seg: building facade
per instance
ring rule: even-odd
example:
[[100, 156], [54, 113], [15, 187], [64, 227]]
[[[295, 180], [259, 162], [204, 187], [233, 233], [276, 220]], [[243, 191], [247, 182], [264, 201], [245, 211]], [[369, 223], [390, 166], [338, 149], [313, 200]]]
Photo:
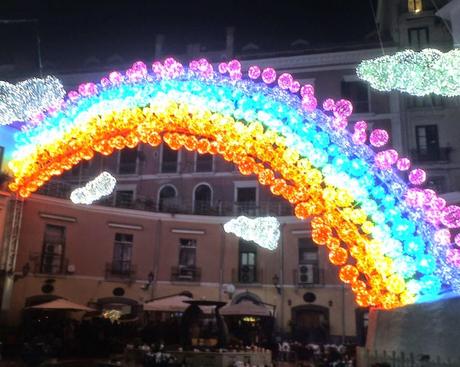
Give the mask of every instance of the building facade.
[[[7, 231], [2, 246], [3, 293], [2, 310], [9, 324], [18, 324], [25, 306], [57, 296], [64, 297], [76, 302], [109, 305], [115, 302], [127, 304], [126, 313], [135, 313], [136, 306], [150, 299], [188, 291], [195, 297], [233, 302], [246, 298], [274, 306], [277, 325], [280, 330], [306, 335], [312, 340], [326, 336], [331, 341], [362, 340], [365, 328], [365, 311], [357, 307], [350, 289], [339, 282], [336, 268], [329, 264], [326, 251], [311, 241], [308, 223], [296, 220], [291, 205], [275, 196], [254, 177], [241, 175], [234, 166], [218, 156], [202, 155], [184, 150], [175, 151], [163, 146], [157, 148], [141, 145], [136, 148], [119, 151], [108, 157], [98, 156], [74, 168], [23, 203], [21, 224], [13, 229], [19, 233], [18, 240], [11, 240], [11, 231]], [[383, 128], [390, 131], [391, 145], [428, 171], [429, 185], [441, 192], [460, 190], [460, 153], [455, 122], [460, 112], [458, 100], [434, 97], [418, 98], [373, 90], [356, 78], [355, 67], [361, 60], [382, 56], [382, 49], [361, 44], [351, 50], [300, 54], [291, 56], [269, 55], [255, 59], [250, 55], [242, 55], [244, 70], [253, 64], [273, 67], [280, 72], [289, 72], [302, 83], [314, 85], [318, 100], [347, 98], [353, 102], [354, 110], [351, 121], [367, 120], [370, 129]], [[417, 49], [431, 45], [445, 48], [450, 39], [444, 25], [434, 14], [435, 10], [427, 1], [381, 2], [377, 11], [378, 31], [385, 42], [385, 53], [392, 53], [407, 47]], [[223, 232], [223, 224], [237, 215], [258, 216], [273, 215], [280, 219], [282, 236], [277, 251], [268, 251]], [[104, 169], [114, 175], [118, 183], [113, 195], [91, 206], [74, 205], [69, 201], [70, 192], [96, 176]], [[59, 74], [67, 90], [84, 81], [99, 80], [103, 72]], [[7, 263], [8, 254], [14, 254], [14, 263]], [[5, 218], [1, 223], [13, 224]]]

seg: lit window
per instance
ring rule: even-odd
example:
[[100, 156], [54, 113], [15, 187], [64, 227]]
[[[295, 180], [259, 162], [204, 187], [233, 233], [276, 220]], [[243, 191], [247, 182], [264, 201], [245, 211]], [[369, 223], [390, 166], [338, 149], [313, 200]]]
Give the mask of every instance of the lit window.
[[413, 14], [416, 14], [422, 11], [423, 9], [422, 4], [422, 0], [408, 0], [408, 11]]

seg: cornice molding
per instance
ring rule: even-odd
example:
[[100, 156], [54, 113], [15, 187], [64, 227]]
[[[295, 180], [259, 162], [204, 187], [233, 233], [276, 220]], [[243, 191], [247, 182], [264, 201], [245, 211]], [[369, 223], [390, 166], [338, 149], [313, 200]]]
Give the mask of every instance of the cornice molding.
[[[83, 212], [89, 212], [109, 215], [120, 216], [126, 219], [157, 220], [161, 221], [174, 222], [199, 223], [202, 224], [224, 224], [233, 218], [233, 216], [206, 216], [182, 214], [177, 214], [150, 212], [146, 211], [91, 205], [86, 206], [84, 205], [74, 204], [66, 199], [56, 198], [38, 194], [34, 194], [25, 201], [55, 206]], [[308, 221], [302, 221], [293, 216], [283, 216], [281, 217], [277, 217], [281, 224], [308, 224]], [[48, 206], [48, 212], [52, 212]]]

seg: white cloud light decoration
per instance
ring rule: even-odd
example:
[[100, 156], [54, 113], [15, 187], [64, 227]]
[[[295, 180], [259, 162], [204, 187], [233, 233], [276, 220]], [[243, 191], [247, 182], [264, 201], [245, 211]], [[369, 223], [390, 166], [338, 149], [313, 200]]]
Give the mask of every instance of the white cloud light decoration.
[[423, 96], [433, 93], [445, 96], [456, 96], [460, 95], [460, 49], [455, 49], [446, 53], [440, 51], [435, 49], [425, 49], [419, 52], [407, 50], [392, 55], [388, 55], [374, 59], [361, 61], [356, 70], [359, 77], [364, 80], [370, 83], [373, 88], [384, 91], [397, 90], [418, 96]]
[[274, 217], [262, 217], [253, 219], [243, 216], [237, 217], [224, 224], [224, 230], [228, 233], [233, 233], [238, 237], [245, 239], [243, 240], [253, 241], [262, 247], [271, 250], [276, 250], [280, 236], [280, 222]]
[[70, 198], [73, 203], [78, 204], [86, 204], [88, 205], [99, 199], [112, 193], [115, 187], [117, 180], [109, 173], [104, 171], [94, 179], [86, 184], [84, 187], [75, 189], [71, 194]]
[[0, 81], [0, 125], [7, 125], [17, 121], [29, 121], [37, 114], [44, 111], [49, 107], [60, 104], [65, 95], [65, 91], [59, 79], [53, 76], [48, 76], [42, 79], [38, 78], [33, 78], [20, 82], [15, 85], [4, 81]]

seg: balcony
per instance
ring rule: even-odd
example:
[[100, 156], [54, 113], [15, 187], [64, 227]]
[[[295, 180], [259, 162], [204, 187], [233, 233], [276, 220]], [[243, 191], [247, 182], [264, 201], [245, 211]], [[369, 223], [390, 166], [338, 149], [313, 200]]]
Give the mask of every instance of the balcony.
[[119, 260], [121, 261], [110, 262], [106, 263], [105, 276], [106, 279], [121, 279], [134, 280], [136, 273], [136, 267], [129, 261]]
[[232, 282], [236, 284], [264, 284], [264, 278], [263, 269], [261, 268], [258, 269], [255, 265], [245, 265], [235, 269], [234, 267], [232, 270]]
[[33, 272], [37, 274], [62, 275], [67, 274], [67, 272], [69, 261], [67, 258], [64, 258], [60, 255], [47, 254], [40, 257], [33, 259], [31, 259]]
[[452, 147], [441, 147], [441, 148], [434, 150], [428, 152], [415, 149], [411, 149], [410, 154], [411, 152], [411, 157], [413, 162], [418, 163], [428, 163], [432, 162], [443, 163], [450, 163], [450, 154], [452, 151]]
[[[202, 201], [197, 201], [194, 206], [192, 199], [186, 201], [182, 198], [177, 198], [166, 199], [162, 201], [161, 205], [150, 197], [136, 196], [136, 200], [132, 201], [127, 198], [124, 200], [114, 200], [112, 196], [104, 198], [93, 204], [118, 208], [122, 208], [145, 211], [179, 214], [215, 216], [234, 216], [238, 215], [257, 216], [293, 216], [293, 208], [291, 204], [286, 201], [277, 200], [267, 201], [261, 201], [257, 203], [250, 202], [240, 203], [232, 201], [215, 201], [211, 203]], [[68, 183], [56, 181], [51, 181], [39, 190], [39, 194], [47, 196], [68, 199], [72, 190], [72, 186]]]
[[200, 282], [201, 278], [201, 268], [196, 267], [182, 266], [173, 266], [171, 269], [171, 281], [188, 282]]

